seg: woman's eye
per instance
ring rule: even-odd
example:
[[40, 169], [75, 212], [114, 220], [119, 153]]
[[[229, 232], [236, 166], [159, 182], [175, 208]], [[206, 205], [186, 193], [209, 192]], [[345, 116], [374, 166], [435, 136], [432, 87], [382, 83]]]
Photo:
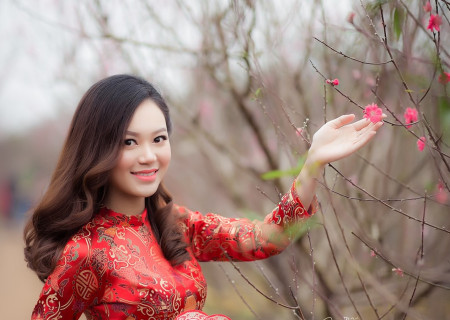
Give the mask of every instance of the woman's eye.
[[164, 141], [168, 139], [167, 136], [163, 135], [156, 137], [154, 140], [155, 143], [159, 143]]
[[135, 140], [133, 139], [126, 139], [125, 141], [124, 139], [124, 144], [127, 146], [131, 146], [137, 144]]

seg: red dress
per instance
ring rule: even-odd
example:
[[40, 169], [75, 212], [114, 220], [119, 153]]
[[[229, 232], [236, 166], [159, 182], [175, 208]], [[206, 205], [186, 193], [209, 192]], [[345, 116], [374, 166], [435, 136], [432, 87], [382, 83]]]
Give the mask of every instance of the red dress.
[[183, 221], [183, 228], [191, 259], [178, 266], [174, 267], [166, 260], [152, 233], [144, 212], [139, 216], [128, 216], [104, 208], [87, 224], [68, 241], [56, 267], [45, 283], [32, 315], [32, 319], [77, 319], [84, 312], [88, 319], [175, 319], [177, 315], [188, 310], [202, 310], [206, 297], [206, 282], [198, 261], [225, 261], [230, 258], [237, 261], [248, 261], [265, 258], [279, 253], [290, 243], [283, 230], [283, 226], [300, 220], [310, 215], [303, 207], [293, 186], [280, 203], [262, 222], [251, 222], [246, 219], [227, 218], [210, 213], [205, 215], [190, 211], [184, 207], [174, 206], [175, 210], [188, 215]]

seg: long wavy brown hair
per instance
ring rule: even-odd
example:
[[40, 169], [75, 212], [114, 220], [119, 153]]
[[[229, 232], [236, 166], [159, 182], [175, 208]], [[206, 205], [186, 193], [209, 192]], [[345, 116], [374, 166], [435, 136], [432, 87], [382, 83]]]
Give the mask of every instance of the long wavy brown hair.
[[[164, 115], [168, 132], [171, 133], [172, 128], [168, 107], [159, 92], [144, 79], [129, 75], [115, 75], [102, 80], [93, 85], [82, 98], [76, 110], [62, 151], [48, 188], [39, 204], [35, 208], [24, 230], [25, 248], [25, 258], [30, 268], [36, 272], [39, 278], [43, 281], [52, 273], [63, 249], [69, 239], [98, 212], [107, 191], [109, 176], [109, 172], [115, 167], [126, 130], [136, 109], [144, 100], [149, 99], [156, 103]], [[179, 218], [172, 212], [172, 198], [161, 184], [155, 194], [146, 199], [147, 215], [154, 234], [159, 243], [166, 258], [175, 266], [189, 259], [186, 249], [186, 244], [175, 220]]]

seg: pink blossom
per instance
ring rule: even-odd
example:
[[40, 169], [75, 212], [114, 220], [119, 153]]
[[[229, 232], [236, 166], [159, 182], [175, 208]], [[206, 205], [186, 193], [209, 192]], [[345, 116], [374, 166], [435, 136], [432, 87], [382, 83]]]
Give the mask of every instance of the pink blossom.
[[424, 150], [426, 138], [422, 136], [423, 137], [419, 137], [421, 138], [417, 140], [417, 147], [419, 151], [423, 151]]
[[327, 84], [331, 84], [331, 85], [335, 86], [339, 85], [339, 80], [337, 79], [332, 80], [328, 79], [326, 81]]
[[426, 6], [423, 6], [424, 11], [427, 12], [431, 12], [432, 8], [430, 2], [431, 1], [427, 1], [425, 5]]
[[297, 137], [301, 137], [302, 135], [302, 133], [303, 129], [301, 128], [296, 128], [296, 133]]
[[347, 21], [352, 24], [354, 23], [355, 12], [350, 12], [347, 18]]
[[209, 125], [212, 124], [213, 118], [213, 113], [214, 111], [211, 103], [207, 101], [203, 101], [200, 103], [199, 110], [199, 114], [200, 118], [204, 123]]
[[442, 23], [442, 19], [439, 15], [435, 15], [431, 14], [430, 16], [429, 23], [427, 27], [429, 30], [433, 31], [434, 28], [436, 31], [440, 31], [440, 26]]
[[375, 257], [376, 255], [375, 251], [373, 250], [372, 249], [370, 253], [371, 257]]
[[438, 186], [437, 184], [438, 191], [435, 196], [437, 201], [442, 204], [444, 204], [447, 202], [448, 198], [448, 194], [442, 181], [439, 181]]
[[368, 76], [365, 80], [366, 84], [372, 87], [374, 87], [376, 85], [376, 81], [375, 78], [374, 78], [370, 76]]
[[[411, 108], [407, 107], [405, 113], [404, 112], [405, 123], [408, 124], [415, 122], [418, 120], [418, 113], [416, 109], [415, 108]], [[408, 125], [407, 128], [410, 128], [411, 126], [412, 125]]]
[[371, 122], [376, 123], [382, 120], [382, 109], [378, 107], [378, 105], [374, 103], [371, 104], [366, 106], [364, 111], [364, 115], [363, 117], [370, 120]]
[[443, 72], [439, 77], [438, 79], [440, 83], [444, 83], [442, 84], [449, 83], [450, 81], [450, 73], [448, 72]]
[[361, 77], [361, 73], [358, 69], [354, 69], [353, 68], [352, 73], [353, 78], [359, 80]]
[[397, 275], [402, 276], [403, 276], [404, 273], [402, 269], [400, 268], [392, 268], [392, 271], [397, 273]]

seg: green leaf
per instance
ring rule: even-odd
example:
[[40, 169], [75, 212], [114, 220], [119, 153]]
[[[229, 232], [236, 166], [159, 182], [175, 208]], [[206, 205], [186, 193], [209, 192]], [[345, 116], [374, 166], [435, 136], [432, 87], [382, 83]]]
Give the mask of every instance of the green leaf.
[[294, 242], [303, 236], [307, 231], [312, 229], [318, 227], [320, 224], [316, 215], [313, 215], [313, 216], [304, 221], [300, 221], [300, 222], [289, 225], [285, 230], [285, 234], [291, 237], [292, 241], [293, 242]]
[[299, 174], [303, 166], [306, 159], [306, 154], [299, 159], [299, 160], [296, 167], [291, 168], [287, 170], [277, 170], [269, 171], [261, 175], [262, 180], [272, 180], [283, 177], [288, 176], [295, 176]]
[[257, 88], [252, 98], [252, 100], [256, 100], [260, 98], [262, 94], [262, 92], [261, 88]]
[[240, 56], [241, 56], [241, 58], [245, 59], [249, 58], [249, 55], [247, 51], [243, 51]]
[[399, 39], [402, 32], [402, 27], [404, 19], [405, 13], [404, 15], [404, 11], [399, 8], [396, 7], [394, 10], [393, 15], [393, 27], [394, 33], [396, 37], [396, 40], [400, 40]]
[[261, 220], [261, 215], [254, 211], [248, 209], [244, 209], [243, 216], [247, 219], [251, 221], [256, 220]]
[[371, 12], [373, 15], [373, 13], [377, 13], [379, 9], [379, 7], [383, 5], [389, 1], [387, 0], [376, 0], [369, 3], [366, 6], [367, 11]]

